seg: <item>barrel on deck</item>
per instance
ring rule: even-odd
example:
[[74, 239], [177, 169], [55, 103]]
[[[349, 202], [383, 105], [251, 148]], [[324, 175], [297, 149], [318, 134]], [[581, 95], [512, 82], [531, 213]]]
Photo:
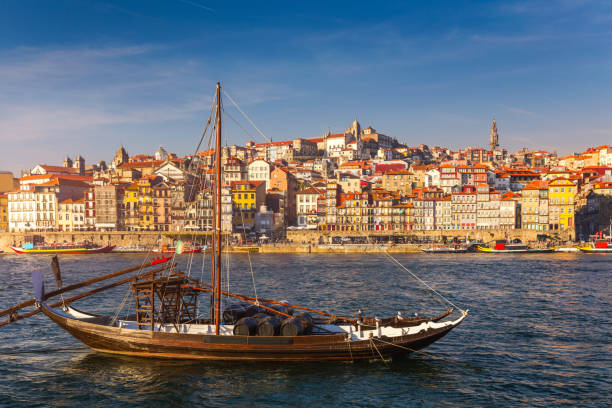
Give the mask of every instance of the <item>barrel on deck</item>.
[[257, 320], [252, 317], [244, 317], [237, 321], [234, 326], [233, 333], [235, 335], [242, 336], [246, 336], [255, 335], [257, 330]]
[[281, 320], [276, 317], [272, 316], [268, 316], [258, 321], [257, 330], [257, 336], [275, 336], [279, 334], [281, 326]]
[[281, 336], [296, 336], [300, 335], [304, 333], [304, 325], [301, 319], [295, 317], [291, 317], [284, 320], [281, 325], [280, 332]]
[[237, 321], [246, 316], [246, 308], [244, 304], [232, 304], [226, 308], [223, 312], [223, 320], [225, 323], [232, 324], [236, 323]]
[[294, 318], [301, 320], [304, 325], [304, 333], [309, 335], [312, 331], [313, 327], [313, 321], [312, 317], [309, 313], [305, 312], [299, 312], [294, 314]]

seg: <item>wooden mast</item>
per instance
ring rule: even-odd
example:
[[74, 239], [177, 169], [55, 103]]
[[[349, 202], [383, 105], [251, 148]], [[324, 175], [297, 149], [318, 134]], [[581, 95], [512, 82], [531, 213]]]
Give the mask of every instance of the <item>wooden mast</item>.
[[217, 123], [216, 130], [215, 165], [216, 180], [215, 187], [216, 191], [215, 200], [215, 238], [216, 244], [214, 250], [216, 279], [215, 288], [215, 325], [216, 335], [220, 335], [220, 314], [221, 292], [221, 185], [222, 181], [221, 176], [221, 143], [222, 139], [221, 126], [221, 106], [220, 83], [217, 83], [216, 94], [217, 103], [216, 116]]

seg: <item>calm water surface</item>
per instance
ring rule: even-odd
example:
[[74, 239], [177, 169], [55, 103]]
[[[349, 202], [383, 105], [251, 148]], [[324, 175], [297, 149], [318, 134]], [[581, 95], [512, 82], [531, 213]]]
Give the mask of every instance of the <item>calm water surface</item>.
[[[471, 309], [467, 321], [425, 351], [432, 354], [418, 354], [386, 364], [380, 362], [307, 364], [230, 364], [122, 358], [93, 353], [42, 315], [36, 316], [0, 329], [0, 406], [225, 406], [479, 406], [579, 406], [612, 407], [611, 291], [612, 256], [575, 254], [518, 255], [425, 255], [407, 254], [398, 256], [401, 262], [459, 306]], [[437, 314], [447, 307], [406, 273], [377, 254], [351, 255], [285, 255], [255, 254], [252, 258], [258, 294], [355, 317], [359, 308], [369, 315], [388, 316], [400, 311], [406, 314]], [[0, 309], [31, 297], [30, 272], [37, 267], [45, 269], [48, 291], [54, 288], [47, 256], [0, 256]], [[61, 257], [64, 285], [141, 263], [143, 256], [102, 254], [88, 257], [68, 256]], [[113, 314], [128, 288], [118, 288], [75, 302], [76, 306], [90, 312]], [[232, 256], [229, 266], [231, 290], [252, 295], [253, 291], [247, 256]], [[192, 276], [200, 277], [202, 258], [195, 259]]]

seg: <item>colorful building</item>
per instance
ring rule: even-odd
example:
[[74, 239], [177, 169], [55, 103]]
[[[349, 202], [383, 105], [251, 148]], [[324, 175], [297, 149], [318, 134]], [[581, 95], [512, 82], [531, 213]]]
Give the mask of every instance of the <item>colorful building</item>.
[[139, 191], [137, 183], [133, 183], [126, 188], [123, 201], [124, 203], [124, 214], [125, 226], [127, 230], [138, 230], [139, 225], [138, 202], [139, 204], [138, 193]]
[[575, 225], [574, 211], [575, 199], [577, 192], [577, 187], [572, 180], [564, 178], [557, 178], [548, 183], [549, 217], [549, 227], [550, 231], [573, 229]]
[[232, 183], [232, 197], [234, 212], [235, 213], [234, 220], [237, 229], [243, 229], [247, 230], [253, 228], [255, 224], [255, 214], [261, 205], [265, 205], [266, 192], [265, 187], [267, 182], [261, 179], [257, 181], [241, 181]]
[[548, 196], [548, 182], [540, 180], [534, 180], [525, 186], [521, 193], [521, 228], [526, 229], [540, 231], [546, 231], [549, 229], [548, 214], [549, 205]]

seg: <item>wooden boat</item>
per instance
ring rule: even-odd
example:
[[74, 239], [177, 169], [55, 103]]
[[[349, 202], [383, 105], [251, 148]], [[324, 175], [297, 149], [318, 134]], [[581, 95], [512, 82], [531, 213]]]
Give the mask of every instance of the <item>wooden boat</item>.
[[515, 240], [515, 242], [508, 242], [505, 240], [497, 240], [494, 246], [490, 247], [482, 245], [477, 245], [478, 252], [485, 253], [548, 253], [553, 252], [553, 248], [532, 248], [520, 242], [520, 240]]
[[577, 247], [569, 247], [565, 246], [567, 247], [554, 247], [552, 248], [554, 252], [560, 252], [567, 253], [576, 252], [580, 252], [580, 249]]
[[467, 253], [468, 249], [464, 247], [456, 246], [441, 246], [439, 247], [421, 248], [422, 251], [426, 253]]
[[[233, 293], [222, 289], [221, 181], [221, 154], [215, 154], [213, 230], [210, 276], [210, 284], [196, 280], [176, 269], [169, 258], [157, 259], [142, 267], [132, 268], [107, 275], [113, 277], [137, 270], [138, 275], [106, 286], [107, 287], [129, 281], [135, 304], [135, 314], [119, 318], [120, 310], [111, 316], [101, 316], [79, 311], [69, 306], [70, 298], [61, 303], [48, 304], [41, 270], [33, 271], [33, 281], [37, 308], [59, 326], [92, 349], [100, 352], [143, 357], [236, 361], [263, 361], [284, 362], [307, 361], [346, 361], [386, 358], [416, 351], [442, 338], [466, 318], [468, 311], [453, 307], [440, 314], [427, 318], [404, 318], [400, 315], [382, 319], [359, 316], [355, 318], [342, 317], [307, 307]], [[221, 88], [217, 83], [216, 96], [216, 135], [215, 152], [221, 152]], [[209, 318], [199, 318], [198, 298], [203, 292], [210, 301]], [[231, 304], [221, 313], [221, 296], [245, 303], [235, 306]], [[53, 266], [58, 286], [62, 287], [57, 261]], [[1, 312], [0, 315], [13, 313], [13, 320], [17, 319], [15, 307]], [[450, 304], [454, 305], [424, 282], [418, 280]], [[258, 331], [265, 321], [269, 323], [266, 330]], [[65, 288], [51, 293], [55, 296], [64, 292]], [[272, 318], [283, 322], [271, 324]]]
[[10, 246], [13, 251], [19, 254], [85, 254], [106, 253], [110, 252], [114, 249], [115, 245], [101, 246], [97, 246], [86, 244], [76, 244], [72, 245], [36, 245], [20, 247]]

